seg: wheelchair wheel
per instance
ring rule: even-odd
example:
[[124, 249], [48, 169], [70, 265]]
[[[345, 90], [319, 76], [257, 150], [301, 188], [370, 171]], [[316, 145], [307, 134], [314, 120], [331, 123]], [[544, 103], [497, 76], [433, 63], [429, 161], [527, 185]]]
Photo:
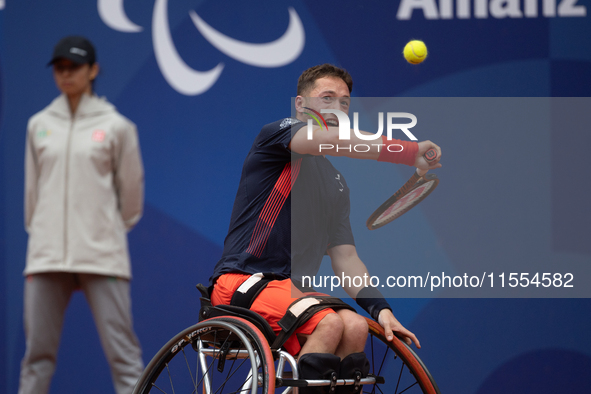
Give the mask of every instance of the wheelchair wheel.
[[382, 327], [372, 319], [367, 319], [369, 327], [369, 337], [367, 341], [365, 351], [371, 366], [370, 373], [385, 378], [385, 383], [373, 385], [366, 385], [362, 388], [365, 393], [388, 393], [392, 394], [407, 393], [441, 394], [438, 387], [425, 365], [411, 348], [395, 336], [392, 342], [387, 341]]
[[152, 359], [142, 374], [134, 390], [133, 394], [160, 393], [243, 394], [265, 394], [274, 392], [275, 383], [273, 358], [264, 336], [252, 323], [238, 317], [220, 317], [202, 321], [184, 330], [171, 339]]

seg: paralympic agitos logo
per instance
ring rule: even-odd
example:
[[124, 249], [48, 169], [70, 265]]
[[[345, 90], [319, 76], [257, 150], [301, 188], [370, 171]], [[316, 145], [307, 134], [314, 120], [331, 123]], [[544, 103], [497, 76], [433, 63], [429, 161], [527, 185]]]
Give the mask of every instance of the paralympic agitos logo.
[[[330, 113], [336, 115], [338, 120], [339, 136], [339, 140], [343, 141], [347, 141], [351, 140], [351, 123], [347, 114], [339, 110], [333, 109], [321, 109], [319, 112], [308, 107], [303, 108], [310, 112], [304, 112], [313, 119], [308, 119], [307, 126], [307, 139], [312, 141], [313, 135], [314, 121], [323, 130], [328, 129], [328, 125], [322, 114]], [[411, 113], [403, 112], [387, 112], [385, 117], [386, 119], [386, 135], [388, 140], [392, 140], [393, 130], [401, 130], [410, 140], [415, 141], [419, 140], [408, 130], [417, 124], [417, 117]], [[386, 145], [382, 143], [363, 143], [361, 144], [337, 144], [336, 146], [332, 144], [319, 144], [319, 152], [336, 149], [337, 152], [341, 151], [368, 152], [372, 146], [376, 146], [379, 152]], [[365, 134], [360, 132], [359, 127], [359, 112], [353, 112], [353, 131], [356, 137], [365, 141], [372, 141], [381, 139], [384, 129], [384, 112], [378, 112], [378, 130], [373, 134]], [[403, 146], [399, 144], [390, 144], [385, 148], [390, 152], [402, 152]], [[394, 123], [394, 119], [409, 119], [411, 123]]]
[[[271, 68], [281, 67], [289, 64], [299, 57], [305, 46], [305, 33], [303, 23], [294, 7], [288, 7], [289, 21], [284, 34], [271, 42], [255, 43], [242, 41], [226, 35], [215, 29], [207, 23], [193, 10], [189, 11], [189, 15], [193, 23], [201, 35], [213, 46], [222, 53], [244, 64], [256, 67]], [[197, 95], [205, 93], [214, 85], [220, 76], [225, 66], [221, 61], [214, 67], [208, 70], [196, 70], [186, 64], [177, 50], [171, 34], [168, 18], [168, 0], [155, 0], [152, 18], [152, 39], [155, 57], [159, 68], [163, 76], [172, 88], [184, 95]], [[125, 13], [123, 4], [125, 0], [98, 0], [98, 13], [106, 25], [115, 30], [128, 33], [140, 33], [144, 28], [132, 22]]]

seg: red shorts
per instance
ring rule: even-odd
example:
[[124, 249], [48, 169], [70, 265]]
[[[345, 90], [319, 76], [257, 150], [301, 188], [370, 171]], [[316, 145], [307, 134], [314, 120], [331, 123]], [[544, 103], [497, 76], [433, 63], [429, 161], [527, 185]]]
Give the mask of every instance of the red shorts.
[[[285, 314], [289, 306], [297, 299], [306, 295], [315, 294], [313, 293], [303, 293], [293, 286], [290, 279], [271, 281], [259, 294], [253, 303], [250, 309], [259, 314], [268, 322], [276, 334], [281, 331], [278, 322]], [[219, 277], [216, 282], [211, 297], [211, 301], [213, 305], [224, 304], [229, 304], [233, 294], [240, 285], [251, 276], [247, 274], [228, 273]], [[295, 355], [300, 352], [301, 346], [295, 334], [311, 334], [322, 319], [330, 313], [335, 313], [332, 309], [328, 308], [321, 311], [312, 316], [309, 320], [297, 329], [294, 334], [285, 342], [284, 347], [290, 354]]]

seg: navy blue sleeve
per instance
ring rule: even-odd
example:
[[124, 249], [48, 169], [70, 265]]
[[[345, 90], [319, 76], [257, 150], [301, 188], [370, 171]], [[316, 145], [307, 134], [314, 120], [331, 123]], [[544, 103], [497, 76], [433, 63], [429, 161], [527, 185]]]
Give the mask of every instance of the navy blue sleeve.
[[284, 118], [284, 119], [265, 125], [261, 130], [254, 143], [257, 148], [283, 156], [288, 159], [291, 159], [292, 153], [289, 149], [289, 145], [296, 132], [306, 125], [306, 123], [293, 118]]

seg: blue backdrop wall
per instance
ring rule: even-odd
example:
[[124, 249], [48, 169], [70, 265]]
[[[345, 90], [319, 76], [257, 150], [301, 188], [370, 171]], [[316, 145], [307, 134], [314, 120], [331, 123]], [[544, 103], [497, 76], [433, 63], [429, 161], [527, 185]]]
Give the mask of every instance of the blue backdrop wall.
[[[66, 34], [87, 35], [95, 44], [102, 70], [95, 88], [138, 126], [146, 176], [145, 216], [129, 236], [134, 272], [132, 287], [134, 319], [146, 363], [169, 337], [196, 321], [199, 303], [194, 284], [206, 281], [220, 255], [243, 160], [261, 125], [289, 115], [299, 73], [312, 65], [328, 62], [347, 68], [355, 78], [354, 96], [366, 97], [587, 97], [591, 95], [591, 26], [588, 0], [529, 1], [507, 0], [283, 1], [111, 0], [83, 1], [0, 0], [0, 301], [4, 308], [0, 320], [0, 392], [17, 392], [20, 360], [25, 350], [22, 317], [23, 272], [27, 237], [23, 227], [23, 171], [26, 119], [46, 106], [58, 93], [47, 64], [54, 44]], [[509, 249], [515, 259], [521, 254], [520, 241], [536, 241], [553, 257], [591, 263], [591, 210], [588, 205], [590, 186], [578, 181], [588, 166], [589, 127], [554, 129], [543, 140], [534, 128], [517, 138], [504, 140], [519, 147], [510, 157], [490, 156], [485, 165], [469, 152], [490, 143], [490, 136], [462, 131], [449, 138], [436, 130], [419, 136], [436, 141], [445, 150], [444, 167], [437, 173], [444, 181], [433, 198], [406, 222], [418, 220], [422, 224], [413, 232], [396, 231], [395, 243], [402, 248], [424, 234], [436, 254], [453, 266], [463, 266], [467, 260]], [[445, 393], [591, 392], [591, 301], [587, 299], [438, 299], [392, 299], [396, 315], [419, 336], [424, 348], [419, 352]], [[67, 312], [57, 370], [50, 392], [112, 392], [109, 373], [84, 296], [76, 293]], [[504, 234], [523, 220], [518, 215], [507, 217], [493, 192], [475, 195], [467, 212], [464, 200], [453, 198], [454, 187], [465, 185], [466, 168], [481, 165], [492, 175], [499, 166], [528, 172], [508, 179], [504, 189], [519, 188], [524, 179], [536, 172], [535, 185], [542, 185], [536, 198], [545, 202], [536, 213], [544, 222], [526, 234], [514, 233], [509, 241]], [[427, 42], [430, 57], [418, 67], [406, 63], [401, 54], [404, 44], [415, 37]], [[531, 146], [541, 149], [538, 168], [524, 152]], [[486, 211], [486, 225], [478, 226], [481, 211]], [[363, 232], [363, 225], [356, 222], [353, 212], [355, 232]]]

